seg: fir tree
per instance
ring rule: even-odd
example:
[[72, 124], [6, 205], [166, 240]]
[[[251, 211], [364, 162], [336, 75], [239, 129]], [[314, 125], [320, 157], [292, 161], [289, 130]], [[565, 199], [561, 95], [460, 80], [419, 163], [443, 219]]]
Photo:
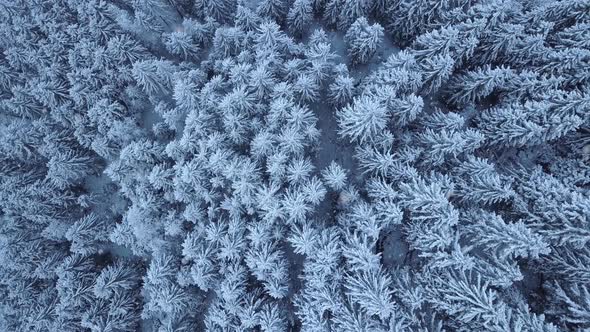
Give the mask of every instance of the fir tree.
[[57, 152], [48, 162], [48, 178], [59, 187], [65, 187], [76, 183], [82, 180], [87, 176], [95, 173], [96, 171], [95, 159], [91, 157], [77, 154], [73, 151], [69, 151], [65, 152]]
[[339, 133], [343, 136], [347, 137], [352, 141], [358, 141], [363, 142], [369, 140], [385, 129], [389, 120], [389, 113], [386, 107], [373, 97], [364, 95], [354, 100], [353, 105], [348, 105], [338, 111], [337, 115], [338, 123], [340, 128]]
[[382, 42], [383, 38], [383, 28], [377, 23], [370, 25], [365, 17], [359, 17], [346, 32], [345, 38], [348, 48], [348, 53], [352, 60], [352, 64], [363, 64], [368, 62], [375, 53]]
[[288, 13], [287, 18], [287, 23], [289, 27], [294, 33], [299, 34], [303, 33], [310, 24], [313, 17], [313, 9], [311, 0], [295, 0], [292, 5]]

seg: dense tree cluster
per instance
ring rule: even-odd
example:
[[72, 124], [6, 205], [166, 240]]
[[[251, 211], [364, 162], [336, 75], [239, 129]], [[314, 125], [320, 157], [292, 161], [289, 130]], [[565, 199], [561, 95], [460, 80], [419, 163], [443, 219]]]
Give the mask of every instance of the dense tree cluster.
[[590, 327], [590, 8], [588, 0], [531, 1], [285, 0], [30, 0], [0, 0], [0, 326], [7, 331], [169, 331], [360, 332], [443, 331], [587, 331]]

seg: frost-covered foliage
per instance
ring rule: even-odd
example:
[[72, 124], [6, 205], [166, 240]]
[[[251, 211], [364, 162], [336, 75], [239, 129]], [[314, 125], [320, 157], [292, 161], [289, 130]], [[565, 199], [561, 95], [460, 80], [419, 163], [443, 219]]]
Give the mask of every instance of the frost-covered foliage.
[[362, 17], [357, 19], [347, 31], [345, 37], [345, 41], [347, 42], [349, 55], [353, 64], [362, 64], [367, 63], [377, 50], [381, 43], [383, 38], [383, 28], [377, 23], [370, 25], [365, 17]]
[[2, 331], [266, 331], [350, 332], [435, 331], [586, 331], [590, 329], [590, 7], [586, 0], [539, 1], [263, 0], [140, 0], [128, 1], [70, 0], [0, 1], [0, 326]]

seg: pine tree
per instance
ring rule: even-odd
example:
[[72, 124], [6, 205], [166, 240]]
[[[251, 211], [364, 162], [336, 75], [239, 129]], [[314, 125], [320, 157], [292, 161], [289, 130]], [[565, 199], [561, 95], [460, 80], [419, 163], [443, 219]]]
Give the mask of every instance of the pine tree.
[[352, 64], [366, 64], [375, 53], [382, 42], [383, 38], [383, 28], [377, 23], [370, 25], [365, 17], [359, 17], [346, 32], [345, 38], [348, 48], [348, 53], [351, 58]]
[[59, 187], [64, 188], [70, 185], [76, 184], [87, 176], [96, 173], [96, 160], [92, 157], [79, 154], [73, 151], [68, 151], [66, 152], [58, 152], [47, 162], [48, 170], [47, 175], [49, 179]]
[[330, 26], [336, 26], [339, 21], [339, 18], [344, 1], [345, 0], [327, 0], [323, 12], [322, 17], [326, 24]]
[[257, 6], [257, 11], [259, 15], [269, 17], [277, 22], [283, 22], [289, 10], [289, 5], [288, 1], [284, 0], [264, 0]]
[[219, 22], [230, 22], [233, 20], [237, 7], [237, 0], [220, 0], [222, 1], [214, 0], [200, 0], [205, 11], [204, 14], [208, 17], [212, 17]]
[[444, 113], [439, 109], [435, 109], [435, 111], [421, 118], [420, 121], [421, 125], [425, 128], [429, 128], [433, 130], [446, 130], [455, 131], [460, 129], [464, 127], [466, 122], [464, 117], [456, 113], [448, 112], [450, 113]]
[[283, 332], [287, 330], [287, 325], [281, 313], [283, 311], [275, 304], [268, 304], [264, 306], [257, 316], [259, 320], [261, 330], [265, 332]]
[[362, 230], [356, 231], [346, 231], [344, 238], [344, 243], [345, 245], [342, 249], [342, 256], [346, 258], [347, 265], [346, 266], [349, 271], [371, 271], [376, 269], [380, 266], [381, 254], [380, 252], [375, 252], [376, 239], [373, 236], [366, 233]]
[[172, 79], [171, 74], [175, 71], [172, 63], [164, 60], [146, 60], [140, 61], [134, 63], [132, 72], [134, 77], [137, 82], [148, 95], [167, 92], [172, 88]]
[[337, 191], [343, 189], [346, 184], [347, 180], [347, 173], [345, 169], [344, 169], [338, 164], [334, 161], [332, 161], [329, 166], [325, 168], [322, 172], [322, 176], [327, 185], [332, 189]]
[[235, 25], [239, 27], [245, 31], [255, 31], [261, 22], [261, 18], [251, 9], [247, 6], [240, 2], [237, 7], [235, 21]]
[[491, 67], [482, 68], [480, 68], [476, 71], [471, 71], [457, 76], [450, 82], [448, 90], [450, 93], [450, 100], [457, 105], [462, 105], [471, 102], [477, 102], [491, 95], [495, 90], [504, 86], [507, 82], [513, 72], [510, 68], [501, 67], [492, 69]]
[[292, 5], [288, 13], [287, 18], [287, 23], [290, 29], [296, 34], [300, 34], [304, 33], [307, 28], [310, 24], [313, 17], [313, 9], [311, 0], [295, 0]]
[[585, 227], [588, 221], [588, 197], [579, 192], [574, 188], [570, 188], [553, 176], [544, 172], [538, 166], [531, 171], [525, 172], [521, 170], [516, 172], [514, 189], [518, 194], [515, 198], [515, 206], [519, 212], [526, 216], [523, 220], [532, 230], [544, 236], [545, 240], [549, 242], [554, 246], [569, 246], [573, 248], [583, 248], [590, 240], [590, 233]]
[[395, 307], [392, 296], [391, 283], [391, 279], [382, 269], [375, 269], [377, 270], [362, 271], [345, 276], [345, 281], [346, 293], [349, 298], [358, 304], [362, 310], [370, 316], [375, 315], [384, 320], [394, 313]]
[[302, 74], [298, 77], [293, 86], [294, 91], [301, 101], [309, 103], [316, 101], [319, 96], [319, 86], [317, 82], [309, 75]]
[[195, 306], [195, 302], [199, 297], [173, 282], [166, 282], [161, 285], [155, 286], [149, 285], [146, 287], [144, 286], [150, 295], [149, 301], [145, 304], [144, 311], [145, 316], [146, 312], [164, 313], [170, 315], [179, 314], [190, 309]]
[[148, 284], [157, 285], [164, 283], [164, 282], [173, 280], [176, 276], [177, 272], [177, 263], [175, 258], [171, 256], [164, 254], [159, 254], [151, 260], [149, 267], [146, 272], [146, 276], [144, 278]]
[[588, 37], [590, 37], [590, 33], [588, 31], [590, 24], [585, 22], [580, 22], [576, 24], [561, 31], [557, 32], [555, 37], [559, 42], [560, 47], [579, 48], [581, 49], [588, 48]]
[[338, 17], [338, 28], [343, 31], [348, 29], [352, 25], [354, 25], [355, 21], [364, 17], [368, 17], [370, 13], [374, 6], [375, 0], [355, 0], [351, 1], [343, 1], [341, 4], [340, 11]]
[[411, 94], [410, 95], [406, 95], [399, 98], [389, 98], [385, 100], [385, 102], [397, 126], [402, 127], [415, 120], [422, 111], [424, 107], [424, 102], [422, 97]]
[[568, 133], [577, 130], [582, 124], [582, 119], [575, 115], [566, 115], [562, 117], [556, 114], [554, 116], [549, 110], [550, 104], [539, 102], [526, 102], [524, 105], [517, 103], [499, 106], [482, 112], [479, 124], [482, 133], [486, 135], [487, 144], [508, 147], [512, 146], [517, 147], [531, 146], [538, 145], [555, 140], [566, 135]]
[[135, 14], [135, 23], [142, 28], [156, 32], [163, 32], [167, 27], [180, 18], [178, 13], [169, 2], [160, 0], [139, 0], [132, 3], [133, 10]]
[[333, 321], [334, 326], [338, 328], [339, 331], [347, 332], [360, 331], [372, 331], [378, 324], [377, 320], [371, 317], [362, 310], [358, 304], [349, 302], [342, 305], [335, 311]]
[[442, 223], [450, 225], [454, 225], [458, 223], [458, 212], [448, 200], [448, 192], [453, 188], [446, 188], [442, 182], [427, 183], [424, 179], [414, 179], [412, 182], [400, 184], [401, 193], [400, 196], [400, 205], [405, 208], [411, 210], [411, 218], [420, 221], [431, 221], [437, 223]]
[[195, 43], [189, 33], [176, 31], [164, 35], [164, 44], [167, 50], [172, 54], [181, 56], [184, 59], [190, 59], [194, 57], [199, 53], [200, 49]]
[[421, 63], [421, 70], [424, 82], [424, 91], [427, 93], [435, 93], [450, 77], [454, 70], [455, 62], [448, 54], [444, 55], [438, 54], [431, 58], [426, 58]]
[[272, 72], [265, 66], [260, 65], [250, 72], [249, 86], [251, 86], [254, 91], [255, 96], [258, 98], [263, 98], [269, 95], [272, 90], [272, 86], [276, 84], [276, 80]]
[[98, 297], [107, 299], [122, 292], [129, 292], [138, 286], [139, 277], [137, 274], [137, 267], [130, 263], [122, 260], [119, 260], [114, 264], [102, 270], [96, 281], [94, 288], [94, 294]]
[[216, 55], [219, 59], [225, 58], [229, 56], [233, 56], [237, 55], [240, 51], [244, 40], [244, 32], [238, 28], [234, 27], [220, 27], [215, 30], [215, 34], [213, 40], [213, 48]]
[[306, 196], [303, 192], [296, 189], [292, 189], [287, 192], [284, 196], [282, 201], [282, 205], [288, 217], [288, 221], [291, 223], [299, 222], [304, 220], [306, 216], [311, 210], [311, 206], [307, 202]]
[[347, 105], [336, 113], [339, 126], [339, 134], [350, 139], [350, 141], [358, 141], [363, 142], [369, 140], [386, 129], [389, 118], [389, 113], [386, 107], [373, 97], [365, 95], [355, 99], [352, 105]]
[[134, 39], [127, 35], [120, 35], [109, 39], [107, 46], [107, 52], [113, 56], [119, 63], [124, 64], [131, 64], [141, 59], [145, 58], [148, 54], [148, 50]]
[[543, 257], [541, 270], [547, 275], [558, 280], [566, 281], [570, 283], [587, 284], [590, 280], [590, 271], [589, 267], [590, 257], [590, 250], [586, 248], [573, 251], [566, 247], [558, 248], [553, 247], [549, 254]]
[[303, 255], [311, 256], [317, 244], [319, 234], [318, 230], [314, 228], [310, 222], [304, 222], [300, 224], [301, 225], [296, 224], [291, 227], [290, 231], [288, 238], [290, 245], [294, 248], [294, 252], [298, 254]]
[[436, 298], [433, 302], [435, 308], [441, 310], [457, 319], [463, 323], [474, 327], [498, 324], [504, 305], [500, 303], [498, 293], [491, 289], [488, 283], [481, 281], [481, 276], [473, 273], [459, 272], [450, 272], [434, 278], [435, 284], [431, 290], [436, 293]]
[[553, 316], [562, 323], [571, 328], [584, 329], [589, 327], [590, 307], [590, 290], [587, 285], [577, 284], [573, 284], [565, 286], [556, 281], [552, 282], [548, 282], [544, 285], [544, 289], [549, 292], [551, 301], [547, 313], [549, 316]]
[[364, 146], [357, 149], [355, 156], [359, 162], [359, 166], [363, 173], [373, 174], [379, 176], [390, 177], [403, 176], [405, 165], [390, 149], [385, 149], [374, 146]]
[[485, 137], [483, 133], [477, 130], [469, 129], [462, 131], [454, 131], [444, 130], [435, 131], [429, 128], [417, 135], [418, 142], [423, 145], [425, 149], [429, 151], [427, 155], [424, 154], [425, 162], [432, 165], [441, 165], [447, 160], [455, 158], [461, 154], [472, 152], [481, 146]]
[[540, 235], [534, 233], [520, 221], [515, 223], [506, 224], [502, 218], [498, 215], [481, 210], [479, 211], [471, 211], [460, 218], [470, 222], [465, 229], [471, 238], [473, 243], [478, 246], [482, 246], [486, 252], [492, 254], [501, 261], [508, 259], [525, 258], [538, 259], [550, 252], [549, 246]]
[[345, 105], [352, 100], [354, 95], [355, 89], [354, 79], [349, 76], [339, 75], [334, 79], [334, 83], [330, 84], [328, 94], [330, 102], [336, 106], [340, 107]]
[[308, 179], [311, 175], [314, 170], [314, 167], [309, 159], [297, 158], [292, 160], [292, 161], [287, 168], [287, 179], [291, 184], [295, 184], [300, 183]]
[[463, 8], [467, 9], [471, 4], [466, 1], [441, 1], [434, 7], [423, 1], [411, 2], [399, 1], [395, 1], [385, 8], [385, 20], [387, 31], [391, 33], [400, 45], [404, 45], [415, 39], [415, 37], [442, 26], [450, 24], [457, 15], [463, 14], [463, 10], [457, 13], [456, 8]]
[[80, 254], [92, 254], [98, 250], [97, 245], [109, 241], [108, 234], [111, 228], [109, 225], [109, 220], [104, 216], [97, 215], [96, 213], [91, 213], [76, 221], [69, 229], [66, 234], [66, 237], [71, 243], [70, 251]]

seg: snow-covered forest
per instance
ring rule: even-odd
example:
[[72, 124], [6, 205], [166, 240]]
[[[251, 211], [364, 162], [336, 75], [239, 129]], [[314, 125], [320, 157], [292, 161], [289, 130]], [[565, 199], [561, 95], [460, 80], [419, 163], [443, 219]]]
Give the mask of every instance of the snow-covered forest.
[[0, 0], [0, 332], [193, 332], [451, 332], [456, 331], [531, 332], [590, 331], [590, 0]]

